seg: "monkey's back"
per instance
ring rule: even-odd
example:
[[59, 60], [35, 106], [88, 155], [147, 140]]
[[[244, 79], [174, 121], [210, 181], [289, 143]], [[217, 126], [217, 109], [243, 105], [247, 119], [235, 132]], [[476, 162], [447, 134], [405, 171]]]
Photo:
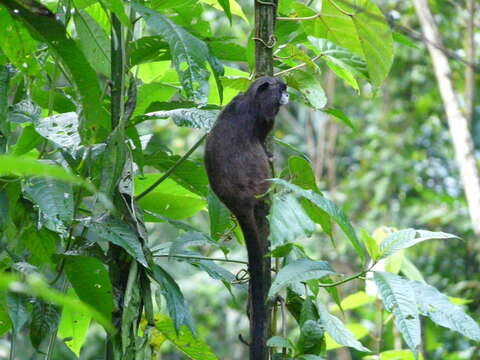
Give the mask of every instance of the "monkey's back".
[[207, 138], [205, 153], [205, 164], [211, 187], [216, 194], [235, 215], [239, 209], [248, 206], [253, 206], [257, 200], [256, 196], [263, 194], [268, 190], [270, 184], [265, 180], [271, 177], [270, 168], [267, 155], [260, 141], [250, 131], [249, 127], [254, 119], [250, 119], [248, 114], [243, 114], [240, 119], [227, 111], [220, 114], [216, 124]]

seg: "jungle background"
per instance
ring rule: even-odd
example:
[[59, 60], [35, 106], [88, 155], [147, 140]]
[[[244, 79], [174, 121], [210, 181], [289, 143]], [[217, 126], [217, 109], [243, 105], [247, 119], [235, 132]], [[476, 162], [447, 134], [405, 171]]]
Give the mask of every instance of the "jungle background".
[[[223, 105], [249, 86], [255, 64], [254, 2], [249, 0], [159, 0], [128, 2], [108, 0], [0, 0], [0, 240], [0, 310], [0, 359], [247, 359], [248, 347], [238, 339], [248, 335], [245, 247], [235, 222], [209, 189], [202, 162], [203, 137]], [[279, 112], [272, 140], [276, 177], [289, 180], [296, 188], [278, 181], [274, 188], [270, 219], [275, 271], [306, 259], [295, 278], [273, 283], [286, 294], [274, 309], [275, 336], [269, 343], [275, 359], [440, 359], [445, 360], [480, 359], [480, 273], [480, 244], [473, 213], [467, 201], [438, 81], [413, 1], [306, 1], [280, 0], [273, 47], [274, 73], [286, 77], [292, 101]], [[473, 155], [477, 166], [480, 146], [480, 108], [475, 88], [478, 83], [479, 4], [475, 1], [430, 0], [429, 5], [444, 42], [438, 49], [448, 58], [452, 79], [474, 148]], [[378, 284], [393, 285], [398, 278], [371, 279], [371, 260], [379, 266], [373, 269], [435, 287], [451, 300], [434, 311], [423, 310], [417, 326], [398, 319], [409, 305], [394, 300], [406, 285], [393, 286], [390, 301]], [[345, 21], [357, 10], [354, 5], [368, 9], [356, 19], [361, 40], [370, 44], [360, 56], [348, 33], [352, 28]], [[399, 246], [387, 255], [381, 242], [401, 229], [419, 229], [433, 233], [399, 233], [410, 238], [391, 238]], [[321, 315], [330, 314], [344, 322], [334, 333]], [[321, 11], [330, 11], [335, 27], [325, 30]], [[331, 287], [322, 285], [343, 279], [336, 274], [354, 275], [350, 281]], [[311, 17], [303, 22], [280, 18]], [[307, 270], [315, 275], [302, 277]]]

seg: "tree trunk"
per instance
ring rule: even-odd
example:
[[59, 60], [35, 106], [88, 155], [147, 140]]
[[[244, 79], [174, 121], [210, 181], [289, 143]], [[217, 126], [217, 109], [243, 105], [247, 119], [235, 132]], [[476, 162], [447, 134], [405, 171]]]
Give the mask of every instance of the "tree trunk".
[[[273, 48], [275, 44], [275, 23], [278, 0], [267, 0], [265, 1], [255, 1], [255, 34], [254, 38], [255, 44], [255, 78], [266, 75], [273, 76]], [[262, 201], [255, 207], [255, 216], [262, 248], [262, 253], [261, 255], [264, 260], [264, 276], [265, 292], [264, 301], [266, 302], [267, 296], [271, 283], [271, 257], [265, 256], [269, 251], [269, 243], [268, 239], [269, 233], [269, 224], [267, 218], [270, 209], [267, 201]], [[266, 343], [271, 334], [271, 310], [267, 308], [267, 318], [263, 340], [265, 351], [262, 358], [249, 360], [268, 360], [269, 356], [267, 350]], [[251, 328], [255, 320], [251, 318], [250, 322]], [[267, 147], [271, 147], [270, 139]], [[273, 171], [273, 164], [271, 164], [272, 169]]]
[[460, 106], [457, 96], [454, 90], [450, 66], [447, 58], [443, 50], [443, 46], [441, 37], [428, 5], [427, 0], [413, 0], [413, 1], [432, 60], [436, 77], [443, 102], [448, 122], [456, 157], [464, 187], [469, 213], [474, 231], [477, 236], [480, 236], [480, 184], [479, 175], [474, 154], [474, 150], [473, 141], [470, 133], [467, 119], [462, 112]]

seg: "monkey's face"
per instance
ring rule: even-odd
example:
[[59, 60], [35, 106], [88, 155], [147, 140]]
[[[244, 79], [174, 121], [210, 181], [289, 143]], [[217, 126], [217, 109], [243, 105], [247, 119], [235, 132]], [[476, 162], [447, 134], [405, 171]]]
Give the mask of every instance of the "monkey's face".
[[286, 84], [281, 79], [272, 77], [262, 77], [255, 81], [251, 86], [249, 91], [258, 105], [261, 115], [269, 117], [274, 117], [278, 113], [280, 106], [288, 103], [289, 97]]

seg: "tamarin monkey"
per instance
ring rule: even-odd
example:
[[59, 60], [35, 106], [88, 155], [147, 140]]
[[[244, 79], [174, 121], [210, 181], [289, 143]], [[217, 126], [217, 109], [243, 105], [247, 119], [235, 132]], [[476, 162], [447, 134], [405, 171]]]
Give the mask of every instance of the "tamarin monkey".
[[266, 350], [265, 340], [267, 312], [265, 302], [265, 292], [263, 246], [260, 239], [255, 219], [254, 210], [259, 195], [265, 194], [270, 186], [266, 179], [272, 178], [269, 162], [269, 156], [266, 150], [265, 141], [274, 124], [275, 117], [279, 110], [280, 106], [288, 103], [287, 85], [280, 79], [266, 76], [254, 81], [247, 91], [238, 95], [224, 108], [207, 138], [205, 153], [205, 165], [211, 188], [219, 198], [237, 218], [243, 233], [247, 247], [250, 279], [250, 303], [251, 307], [250, 336], [250, 360], [265, 359]]

